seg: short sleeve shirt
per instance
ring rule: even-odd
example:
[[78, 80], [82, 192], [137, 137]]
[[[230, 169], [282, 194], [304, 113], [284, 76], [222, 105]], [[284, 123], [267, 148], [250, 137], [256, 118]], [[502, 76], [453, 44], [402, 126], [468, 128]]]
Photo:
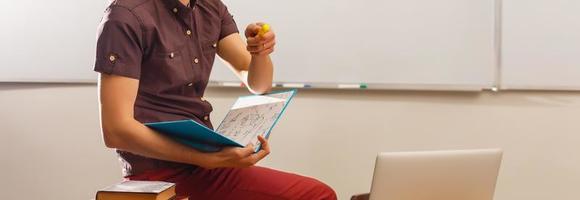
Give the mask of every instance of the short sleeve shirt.
[[[115, 0], [107, 9], [99, 27], [97, 45], [96, 60], [94, 70], [101, 73], [110, 74], [127, 77], [139, 80], [138, 94], [134, 106], [134, 118], [142, 123], [186, 119], [192, 119], [213, 129], [209, 116], [212, 109], [211, 104], [203, 98], [217, 50], [217, 42], [228, 35], [238, 32], [234, 19], [225, 6], [220, 0], [192, 0], [190, 8], [176, 0]], [[140, 156], [122, 151], [118, 151], [124, 166], [124, 175], [128, 176], [151, 170], [185, 165]]]

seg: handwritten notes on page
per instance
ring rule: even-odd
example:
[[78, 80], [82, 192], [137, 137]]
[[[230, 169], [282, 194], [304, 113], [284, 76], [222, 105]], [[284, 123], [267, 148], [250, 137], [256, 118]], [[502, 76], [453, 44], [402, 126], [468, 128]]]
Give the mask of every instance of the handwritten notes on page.
[[290, 91], [288, 92], [276, 93], [267, 95], [251, 96], [241, 97], [237, 100], [216, 130], [216, 132], [221, 134], [243, 145], [252, 144], [256, 145], [258, 143], [257, 136], [267, 134], [276, 122], [280, 115], [283, 111], [286, 104], [295, 91]]

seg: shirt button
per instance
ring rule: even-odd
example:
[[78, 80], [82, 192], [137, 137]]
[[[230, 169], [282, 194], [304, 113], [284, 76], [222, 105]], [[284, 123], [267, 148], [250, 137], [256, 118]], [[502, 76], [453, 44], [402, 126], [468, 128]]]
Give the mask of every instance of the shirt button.
[[207, 116], [203, 116], [205, 117], [203, 118], [205, 121], [209, 120], [209, 116], [205, 115]]
[[186, 85], [190, 87], [193, 86], [193, 83], [189, 83], [190, 84]]
[[199, 62], [199, 59], [197, 58], [196, 58], [192, 61], [196, 64], [200, 63]]
[[188, 36], [192, 34], [191, 30], [187, 30], [186, 32], [186, 36], [187, 34]]
[[175, 55], [172, 51], [169, 56], [170, 58], [174, 58], [175, 56]]
[[215, 48], [217, 47], [217, 43], [215, 43], [211, 46]]
[[178, 11], [178, 9], [177, 8], [173, 8], [173, 10], [171, 10], [175, 13], [179, 12]]
[[110, 61], [113, 62], [116, 60], [116, 56], [114, 55], [110, 55], [109, 58]]

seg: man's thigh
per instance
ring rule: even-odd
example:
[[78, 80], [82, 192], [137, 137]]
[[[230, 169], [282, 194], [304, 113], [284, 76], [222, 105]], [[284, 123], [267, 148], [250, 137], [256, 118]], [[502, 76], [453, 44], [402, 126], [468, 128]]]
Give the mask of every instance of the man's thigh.
[[204, 199], [234, 199], [238, 200], [253, 199], [298, 199], [321, 200], [332, 200], [336, 199], [336, 195], [332, 189], [323, 183], [315, 179], [303, 176], [262, 167], [253, 166], [246, 168], [223, 168], [208, 170], [200, 168], [193, 170], [189, 176], [178, 183], [177, 188], [179, 194], [189, 196], [189, 200]]

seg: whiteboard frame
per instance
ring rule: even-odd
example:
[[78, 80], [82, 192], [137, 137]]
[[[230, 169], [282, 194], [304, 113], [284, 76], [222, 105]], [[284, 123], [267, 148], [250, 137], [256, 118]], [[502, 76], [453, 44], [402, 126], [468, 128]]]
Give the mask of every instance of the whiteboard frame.
[[[371, 83], [364, 84], [366, 88], [346, 87], [341, 87], [341, 85], [349, 85], [349, 83], [307, 83], [285, 82], [274, 82], [272, 85], [273, 88], [310, 89], [329, 89], [352, 90], [392, 90], [394, 91], [398, 90], [417, 91], [449, 91], [472, 92], [479, 92], [491, 89], [489, 86], [475, 85], [436, 84], [393, 84]], [[240, 82], [209, 81], [208, 87], [220, 87], [241, 88], [246, 87]], [[360, 83], [350, 83], [350, 85], [360, 85]]]
[[518, 85], [511, 85], [509, 86], [504, 86], [500, 87], [500, 90], [505, 91], [565, 91], [580, 92], [580, 86], [571, 86], [567, 85], [561, 86], [538, 86]]

